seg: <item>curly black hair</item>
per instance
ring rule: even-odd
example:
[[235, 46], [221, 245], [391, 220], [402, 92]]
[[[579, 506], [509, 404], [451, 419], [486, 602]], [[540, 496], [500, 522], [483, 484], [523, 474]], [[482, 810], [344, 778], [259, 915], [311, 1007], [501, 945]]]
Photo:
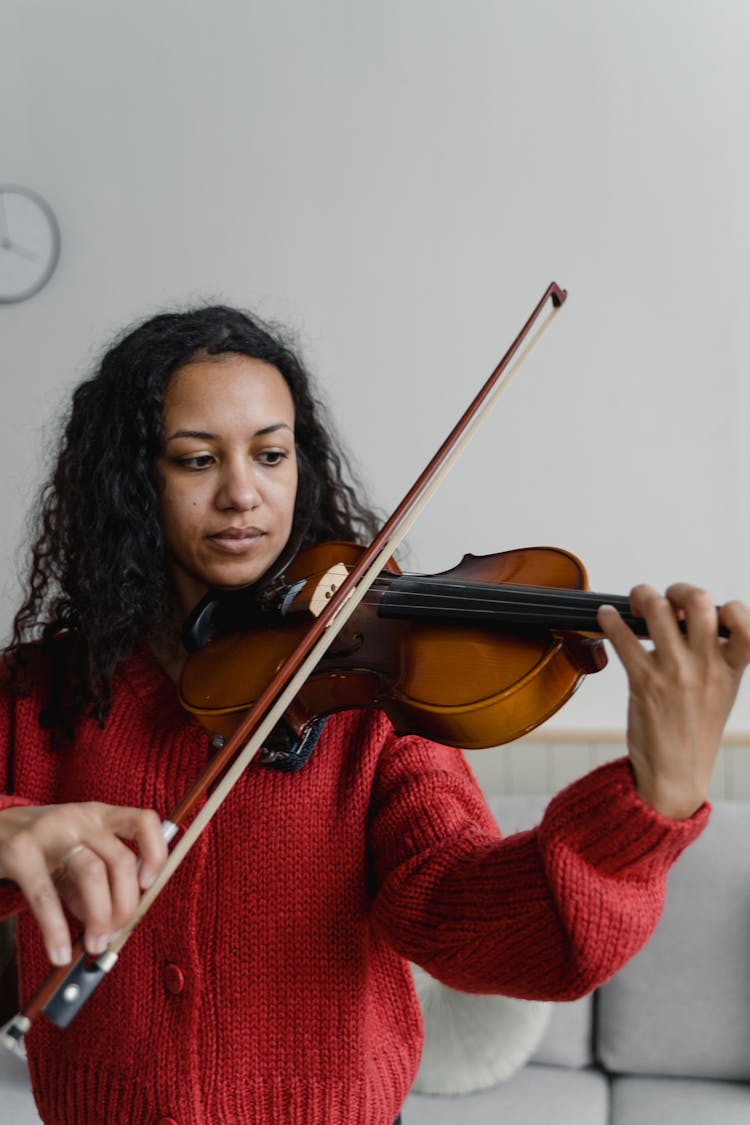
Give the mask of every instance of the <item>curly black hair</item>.
[[333, 432], [324, 407], [313, 393], [311, 377], [283, 332], [244, 311], [224, 306], [209, 306], [158, 315], [125, 332], [104, 355], [94, 375], [76, 388], [54, 469], [39, 498], [25, 599], [15, 618], [9, 652], [23, 666], [25, 642], [36, 638], [56, 669], [54, 699], [41, 715], [44, 725], [69, 729], [75, 715], [88, 706], [103, 722], [108, 706], [111, 673], [147, 637], [157, 638], [173, 628], [173, 600], [158, 510], [159, 483], [154, 465], [163, 445], [162, 407], [165, 390], [174, 372], [197, 355], [241, 354], [273, 364], [284, 378], [293, 396], [299, 478], [292, 537], [300, 547], [334, 538], [366, 542], [378, 528], [374, 512], [358, 499], [351, 468]]

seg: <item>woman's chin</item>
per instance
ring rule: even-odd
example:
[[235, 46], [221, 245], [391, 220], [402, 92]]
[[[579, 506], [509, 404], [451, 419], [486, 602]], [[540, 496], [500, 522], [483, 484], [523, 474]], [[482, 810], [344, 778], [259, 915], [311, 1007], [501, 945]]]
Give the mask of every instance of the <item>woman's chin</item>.
[[251, 561], [247, 559], [237, 558], [225, 561], [220, 565], [209, 568], [200, 576], [207, 588], [222, 589], [230, 589], [244, 587], [255, 583], [266, 571], [271, 564], [273, 560], [256, 558]]

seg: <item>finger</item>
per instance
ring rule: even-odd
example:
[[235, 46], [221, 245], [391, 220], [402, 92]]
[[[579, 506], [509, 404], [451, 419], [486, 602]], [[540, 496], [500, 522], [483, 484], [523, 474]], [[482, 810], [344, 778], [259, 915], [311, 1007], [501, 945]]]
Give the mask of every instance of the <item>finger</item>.
[[612, 644], [619, 658], [629, 675], [633, 674], [644, 662], [645, 654], [641, 644], [635, 635], [625, 623], [620, 614], [614, 607], [608, 604], [604, 604], [598, 608], [597, 619], [600, 627], [605, 636]]
[[135, 841], [141, 862], [139, 870], [139, 881], [141, 888], [145, 890], [151, 885], [167, 859], [168, 849], [163, 834], [160, 819], [155, 811], [131, 808], [112, 808], [108, 813], [108, 825], [118, 836]]
[[675, 609], [669, 599], [647, 584], [640, 584], [632, 589], [630, 595], [632, 611], [646, 621], [649, 637], [653, 641], [655, 649], [662, 653], [673, 650], [677, 644], [683, 642], [675, 613]]
[[106, 948], [108, 936], [116, 927], [114, 921], [113, 906], [108, 867], [102, 857], [90, 847], [86, 845], [71, 858], [66, 867], [65, 878], [73, 885], [80, 904], [77, 914], [84, 925], [84, 944], [88, 953], [98, 955]]
[[16, 882], [39, 926], [50, 962], [55, 965], [69, 964], [72, 956], [71, 938], [58, 893], [48, 871], [46, 859], [42, 853], [32, 842], [28, 834], [19, 833], [6, 843], [3, 849], [3, 868], [8, 878]]
[[77, 914], [85, 924], [85, 942], [88, 952], [97, 954], [103, 951], [112, 932], [119, 929], [129, 921], [135, 913], [140, 896], [138, 861], [132, 850], [125, 845], [119, 837], [144, 841], [146, 852], [154, 866], [165, 849], [158, 818], [153, 811], [93, 804], [89, 809], [97, 815], [90, 818], [80, 837], [86, 849], [75, 854], [68, 864], [68, 874], [77, 893]]
[[[99, 949], [88, 947], [91, 952], [101, 952], [101, 937], [108, 938], [111, 932], [122, 927], [135, 913], [140, 896], [136, 855], [116, 836], [105, 830], [84, 837], [84, 849], [75, 853], [67, 864], [67, 874], [80, 891], [83, 914], [76, 910], [82, 921], [94, 923], [94, 919], [86, 913], [89, 902], [88, 894], [89, 888], [84, 888], [82, 880], [87, 879], [91, 872], [95, 872], [98, 880], [99, 868], [90, 864], [86, 849], [104, 864], [108, 884], [110, 917], [101, 924], [107, 928], [101, 933], [91, 935]], [[91, 893], [97, 893], [98, 887], [90, 888]], [[101, 906], [105, 905], [102, 899]]]
[[718, 616], [715, 604], [709, 593], [705, 590], [687, 583], [682, 582], [671, 585], [666, 592], [666, 596], [679, 618], [684, 619], [688, 638], [693, 648], [702, 648], [710, 652], [716, 648], [718, 639]]
[[730, 634], [723, 647], [723, 655], [728, 664], [739, 673], [745, 668], [750, 660], [750, 606], [738, 601], [732, 601], [721, 607], [719, 613], [719, 621], [729, 630]]

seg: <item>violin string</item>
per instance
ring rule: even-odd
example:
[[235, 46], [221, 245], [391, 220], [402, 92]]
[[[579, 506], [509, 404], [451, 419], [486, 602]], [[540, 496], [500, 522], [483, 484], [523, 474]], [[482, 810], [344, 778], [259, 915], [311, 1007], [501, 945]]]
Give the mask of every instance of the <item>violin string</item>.
[[[602, 594], [590, 591], [577, 591], [564, 588], [527, 586], [519, 584], [501, 584], [492, 588], [482, 583], [461, 583], [426, 577], [419, 579], [422, 589], [403, 591], [398, 588], [399, 582], [405, 579], [395, 578], [381, 577], [371, 587], [371, 591], [394, 594], [399, 608], [416, 610], [429, 608], [430, 604], [440, 607], [446, 613], [460, 615], [464, 607], [470, 608], [472, 613], [509, 614], [516, 610], [529, 614], [538, 613], [540, 620], [552, 612], [557, 617], [566, 615], [572, 618], [579, 618], [591, 615], [603, 604], [612, 604], [630, 617], [630, 606], [628, 597]], [[371, 598], [366, 596], [361, 604], [374, 607], [381, 603], [382, 597]]]

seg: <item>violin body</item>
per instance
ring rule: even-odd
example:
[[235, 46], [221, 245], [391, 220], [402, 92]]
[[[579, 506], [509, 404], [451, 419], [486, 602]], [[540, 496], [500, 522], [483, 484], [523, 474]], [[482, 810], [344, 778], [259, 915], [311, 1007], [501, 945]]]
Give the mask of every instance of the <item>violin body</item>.
[[[563, 705], [587, 673], [598, 671], [607, 663], [602, 641], [580, 630], [551, 628], [543, 621], [521, 625], [497, 615], [492, 592], [521, 587], [583, 591], [587, 585], [585, 569], [572, 553], [540, 546], [483, 556], [466, 555], [455, 568], [434, 576], [402, 576], [392, 562], [344, 626], [284, 716], [289, 725], [299, 734], [315, 719], [340, 710], [363, 707], [381, 709], [389, 716], [398, 734], [417, 733], [441, 743], [469, 749], [496, 746], [513, 740], [545, 721]], [[211, 731], [228, 737], [309, 629], [311, 603], [334, 592], [325, 587], [331, 574], [346, 573], [359, 559], [364, 548], [348, 543], [326, 543], [302, 552], [286, 570], [278, 602], [292, 604], [285, 616], [259, 608], [254, 616], [244, 609], [242, 631], [218, 637], [189, 657], [180, 684], [181, 703]]]

